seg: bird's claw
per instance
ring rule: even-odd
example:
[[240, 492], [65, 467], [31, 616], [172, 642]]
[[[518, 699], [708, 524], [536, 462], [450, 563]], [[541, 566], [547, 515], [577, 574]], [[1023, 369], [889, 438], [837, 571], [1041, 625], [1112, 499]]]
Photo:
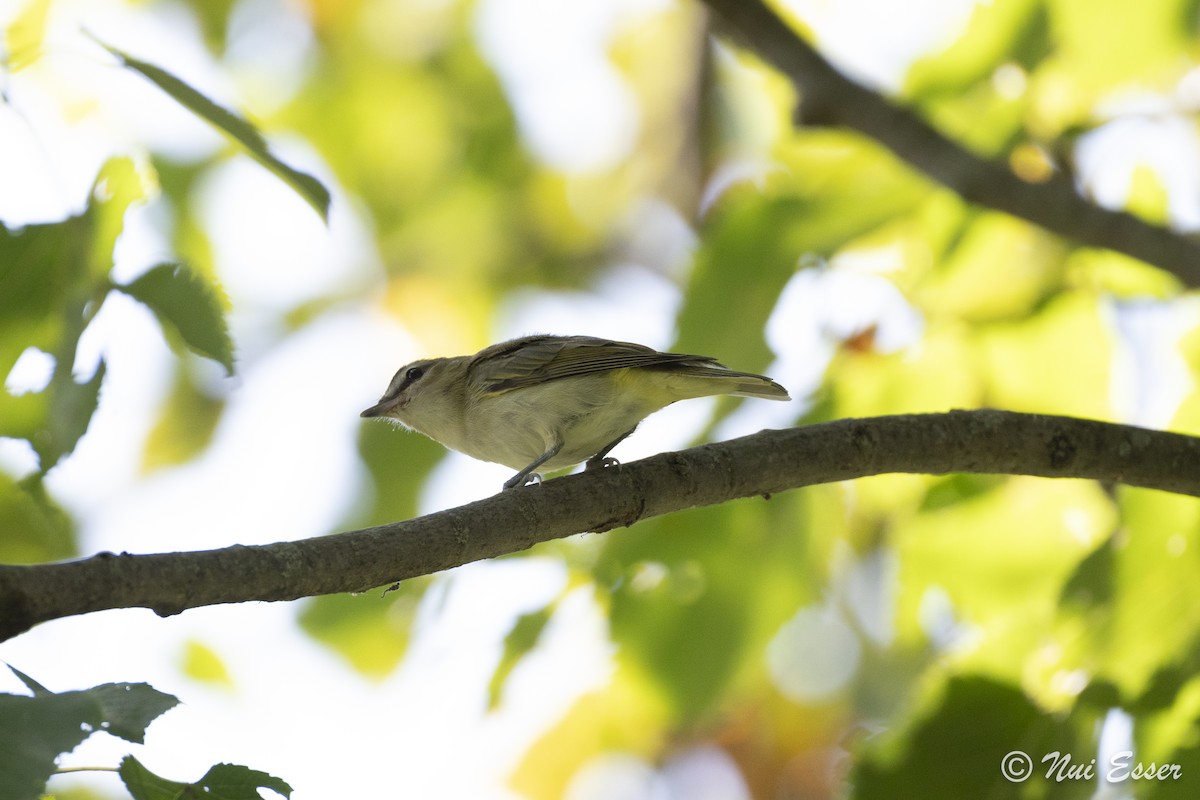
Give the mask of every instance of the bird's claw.
[[617, 459], [610, 457], [605, 457], [600, 459], [594, 459], [588, 460], [585, 464], [585, 472], [589, 472], [610, 467], [616, 467], [621, 464]]
[[538, 473], [532, 473], [524, 476], [518, 475], [507, 481], [503, 485], [503, 490], [509, 490], [530, 485], [540, 485], [543, 480], [542, 475]]

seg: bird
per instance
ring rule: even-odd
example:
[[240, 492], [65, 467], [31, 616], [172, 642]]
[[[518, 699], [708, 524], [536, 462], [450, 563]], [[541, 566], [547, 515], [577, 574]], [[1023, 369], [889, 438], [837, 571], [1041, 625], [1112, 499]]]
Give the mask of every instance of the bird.
[[378, 403], [360, 412], [362, 418], [385, 418], [479, 460], [501, 464], [519, 471], [503, 484], [505, 490], [541, 482], [541, 474], [586, 462], [585, 471], [618, 464], [607, 454], [635, 430], [645, 417], [677, 401], [713, 395], [731, 395], [783, 401], [791, 399], [785, 388], [766, 376], [732, 370], [711, 357], [664, 352], [639, 344], [587, 336], [536, 334], [494, 344], [473, 355], [417, 360], [398, 369]]

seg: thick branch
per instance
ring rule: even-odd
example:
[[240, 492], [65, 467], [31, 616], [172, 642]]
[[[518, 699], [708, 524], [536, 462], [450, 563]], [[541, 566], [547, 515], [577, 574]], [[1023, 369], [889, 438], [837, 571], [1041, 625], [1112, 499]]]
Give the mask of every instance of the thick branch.
[[585, 531], [603, 531], [674, 511], [800, 487], [886, 473], [996, 473], [1095, 479], [1200, 496], [1200, 438], [1080, 419], [983, 410], [845, 420], [758, 434], [676, 453], [667, 453], [616, 468], [561, 478], [420, 518], [367, 529], [300, 541], [186, 553], [139, 555], [105, 553], [74, 562], [27, 566], [0, 566], [0, 641], [48, 620], [110, 608], [147, 607], [164, 616], [204, 605], [252, 601], [274, 601], [361, 590], [528, 548], [536, 543]]
[[1107, 211], [1084, 200], [1065, 176], [1057, 175], [1043, 183], [1033, 184], [1020, 180], [1003, 162], [983, 159], [945, 137], [914, 113], [846, 78], [764, 4], [763, 0], [704, 0], [741, 38], [744, 43], [793, 81], [801, 95], [800, 115], [806, 122], [852, 128], [880, 142], [902, 159], [971, 202], [1015, 215], [1081, 244], [1109, 248], [1160, 267], [1177, 275], [1186, 285], [1200, 286], [1200, 244], [1124, 212]]

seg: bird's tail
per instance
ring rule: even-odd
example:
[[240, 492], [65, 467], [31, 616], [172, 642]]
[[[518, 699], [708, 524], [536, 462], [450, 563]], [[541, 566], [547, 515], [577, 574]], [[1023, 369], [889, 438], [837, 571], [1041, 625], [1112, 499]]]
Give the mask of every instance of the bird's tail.
[[768, 377], [756, 374], [734, 371], [714, 363], [676, 365], [671, 371], [676, 391], [688, 397], [698, 397], [714, 395], [731, 395], [784, 401], [792, 399], [786, 389]]
[[775, 400], [786, 401], [791, 399], [788, 392], [784, 387], [767, 377], [748, 373], [739, 373], [737, 383], [737, 391], [729, 393], [738, 396], [752, 397]]

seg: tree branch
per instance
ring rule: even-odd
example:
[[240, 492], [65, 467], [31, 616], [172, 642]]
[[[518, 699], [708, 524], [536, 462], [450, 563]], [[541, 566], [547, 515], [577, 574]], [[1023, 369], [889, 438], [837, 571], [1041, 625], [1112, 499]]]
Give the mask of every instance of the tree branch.
[[760, 0], [704, 0], [750, 49], [787, 76], [802, 94], [798, 116], [813, 124], [850, 127], [876, 140], [909, 164], [971, 202], [1012, 214], [1081, 244], [1111, 249], [1160, 267], [1178, 276], [1188, 286], [1200, 286], [1200, 244], [1188, 238], [1129, 214], [1103, 209], [1081, 198], [1070, 180], [1059, 174], [1040, 184], [1022, 182], [1002, 161], [983, 159], [942, 135], [920, 117], [845, 77]]
[[615, 468], [562, 478], [411, 520], [302, 541], [194, 552], [139, 555], [104, 553], [73, 562], [24, 566], [0, 565], [0, 642], [45, 621], [104, 609], [146, 607], [164, 616], [205, 605], [254, 601], [277, 601], [370, 588], [529, 548], [532, 544], [585, 531], [604, 531], [670, 512], [800, 487], [886, 473], [995, 473], [1092, 479], [1200, 496], [1200, 438], [1074, 418], [981, 410], [843, 420], [759, 434], [654, 457]]

